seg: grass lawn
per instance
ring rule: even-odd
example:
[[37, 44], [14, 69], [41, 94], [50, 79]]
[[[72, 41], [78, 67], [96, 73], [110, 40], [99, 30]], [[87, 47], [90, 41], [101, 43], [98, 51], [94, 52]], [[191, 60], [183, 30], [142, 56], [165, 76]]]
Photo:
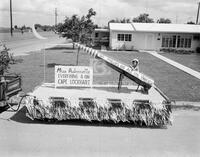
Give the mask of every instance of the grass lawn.
[[[164, 62], [156, 58], [151, 55], [146, 53], [130, 52], [122, 52], [104, 52], [105, 54], [117, 59], [125, 63], [129, 64], [133, 58], [138, 58], [140, 61], [140, 71], [148, 75], [154, 79], [156, 84], [169, 98], [173, 100], [190, 101], [200, 101], [200, 80], [199, 80]], [[32, 90], [43, 81], [43, 53], [39, 53], [31, 53], [30, 55], [17, 57], [23, 59], [23, 63], [16, 64], [11, 67], [11, 72], [21, 73], [23, 78], [23, 88], [24, 92], [28, 92]], [[76, 50], [66, 49], [54, 49], [50, 50], [46, 50], [46, 82], [54, 82], [54, 65], [57, 64], [71, 65], [75, 65], [76, 61]], [[94, 75], [94, 83], [101, 83], [99, 84], [108, 83], [117, 84], [119, 75], [118, 73], [107, 67], [106, 68], [106, 73], [103, 75]], [[89, 65], [91, 57], [87, 54], [81, 51], [79, 58], [79, 65]], [[132, 83], [132, 81], [127, 79], [123, 79], [125, 83]]]
[[162, 53], [164, 54], [160, 54], [162, 55], [177, 62], [195, 70], [199, 72], [200, 72], [200, 54], [196, 53], [190, 54], [184, 54], [168, 53]]

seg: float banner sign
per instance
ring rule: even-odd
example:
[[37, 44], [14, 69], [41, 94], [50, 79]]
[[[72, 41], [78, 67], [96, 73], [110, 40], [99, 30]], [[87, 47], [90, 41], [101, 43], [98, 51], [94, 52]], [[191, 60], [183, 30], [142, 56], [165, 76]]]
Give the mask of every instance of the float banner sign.
[[92, 67], [84, 66], [55, 66], [55, 86], [58, 87], [91, 87], [93, 83], [93, 71]]

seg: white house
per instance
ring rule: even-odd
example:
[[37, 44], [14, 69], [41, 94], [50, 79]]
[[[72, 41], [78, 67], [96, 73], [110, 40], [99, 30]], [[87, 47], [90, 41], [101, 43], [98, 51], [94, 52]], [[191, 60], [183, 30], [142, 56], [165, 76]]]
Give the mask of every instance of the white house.
[[132, 49], [145, 50], [159, 50], [163, 48], [170, 48], [184, 50], [190, 50], [195, 51], [198, 46], [200, 46], [200, 25], [180, 24], [169, 24], [147, 23], [109, 23], [109, 46], [111, 49], [134, 50]]

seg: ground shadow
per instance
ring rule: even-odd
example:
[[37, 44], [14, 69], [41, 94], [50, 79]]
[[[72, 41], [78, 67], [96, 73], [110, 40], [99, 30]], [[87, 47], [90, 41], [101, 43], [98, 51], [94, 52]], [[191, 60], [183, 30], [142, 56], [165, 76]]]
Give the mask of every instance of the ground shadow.
[[188, 105], [172, 105], [172, 110], [187, 110], [200, 111], [200, 106]]
[[[63, 64], [53, 63], [49, 63], [45, 66], [48, 68], [53, 68], [57, 65], [68, 66], [76, 66], [73, 64]], [[40, 65], [40, 67], [44, 67], [44, 65]]]
[[0, 114], [6, 111], [7, 109], [8, 111], [9, 106], [7, 104], [6, 106], [2, 106], [2, 108], [0, 105]]
[[103, 122], [95, 121], [90, 122], [83, 120], [66, 120], [62, 121], [50, 120], [32, 120], [26, 116], [27, 110], [25, 106], [24, 106], [13, 116], [10, 119], [13, 121], [21, 123], [36, 124], [53, 125], [67, 125], [82, 126], [86, 126], [103, 127], [116, 127], [131, 128], [135, 128], [152, 129], [166, 129], [166, 126], [160, 127], [155, 127], [157, 126], [152, 127], [148, 127], [144, 125], [140, 126], [139, 124], [135, 124], [126, 122], [121, 122], [116, 124], [112, 122], [102, 121]]
[[62, 51], [62, 53], [76, 53], [73, 51]]
[[73, 48], [73, 47], [59, 46], [55, 47], [49, 48], [44, 49], [47, 50], [76, 50], [74, 49]]

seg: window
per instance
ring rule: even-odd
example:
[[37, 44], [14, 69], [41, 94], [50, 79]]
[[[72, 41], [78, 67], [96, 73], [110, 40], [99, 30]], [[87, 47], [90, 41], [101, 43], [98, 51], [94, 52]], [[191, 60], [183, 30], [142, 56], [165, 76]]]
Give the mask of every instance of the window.
[[177, 47], [178, 48], [191, 48], [191, 46], [192, 38], [190, 37], [184, 37], [178, 36]]
[[131, 34], [125, 34], [125, 41], [131, 41]]
[[99, 37], [99, 33], [95, 33], [95, 37], [98, 38]]
[[172, 36], [168, 35], [164, 35], [162, 38], [162, 47], [169, 48], [191, 48], [192, 37], [188, 36], [182, 36], [170, 35]]
[[191, 48], [191, 38], [185, 38], [185, 48]]
[[118, 34], [118, 41], [124, 41], [124, 34]]
[[163, 36], [162, 39], [162, 47], [176, 47], [176, 36], [175, 35], [173, 36]]
[[117, 34], [117, 37], [118, 41], [131, 41], [132, 39], [132, 35], [130, 34]]

